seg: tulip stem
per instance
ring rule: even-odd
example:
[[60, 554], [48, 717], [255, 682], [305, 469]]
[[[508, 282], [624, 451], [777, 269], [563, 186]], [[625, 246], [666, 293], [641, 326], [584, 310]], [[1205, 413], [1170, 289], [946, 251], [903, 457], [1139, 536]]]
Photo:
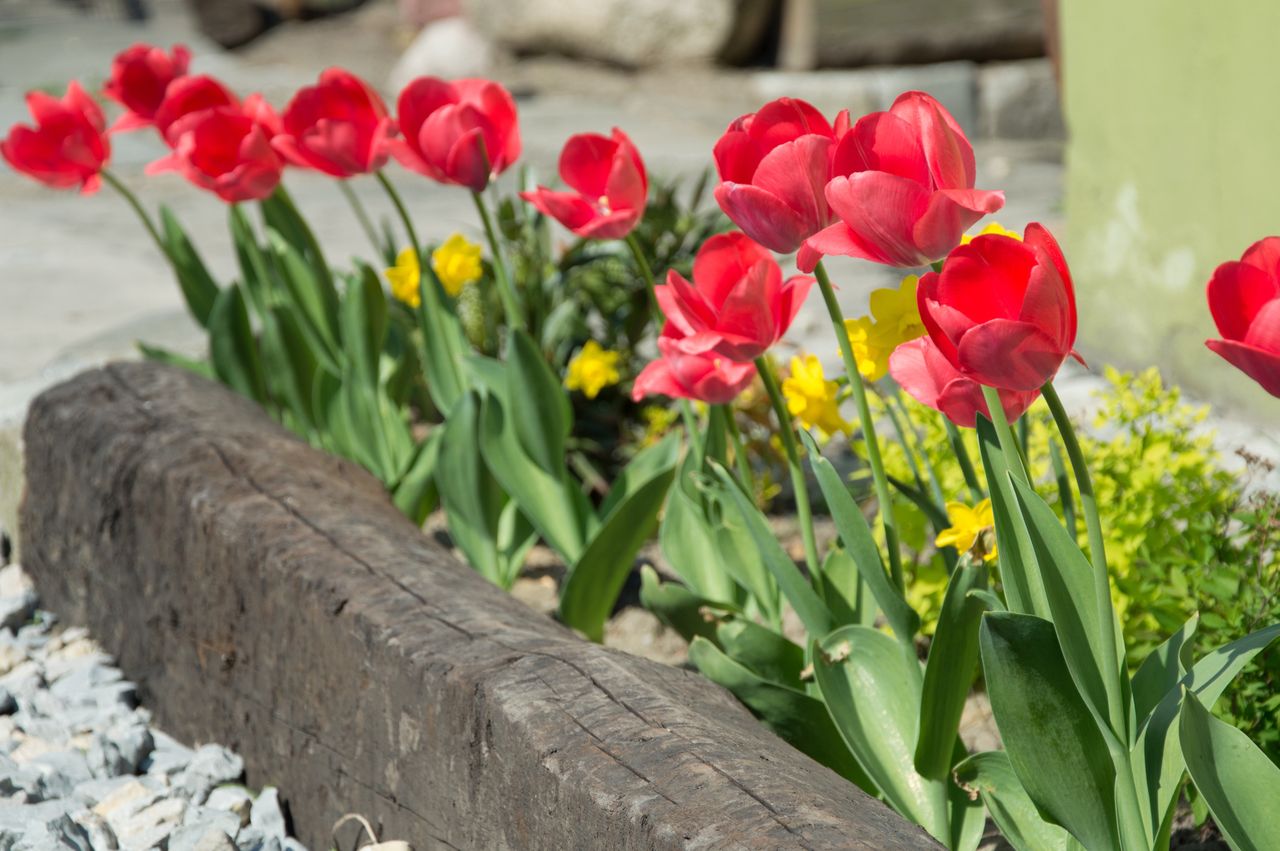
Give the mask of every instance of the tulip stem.
[[722, 406], [729, 440], [734, 453], [735, 464], [740, 481], [749, 496], [754, 496], [754, 477], [740, 431], [737, 425], [733, 406], [730, 402]]
[[905, 588], [896, 522], [893, 513], [893, 501], [867, 397], [865, 385], [844, 324], [844, 317], [828, 275], [820, 261], [814, 272], [835, 332], [850, 385], [856, 404], [867, 450], [867, 458], [872, 473], [889, 560], [891, 576], [898, 590], [902, 592]]
[[772, 362], [766, 354], [755, 359], [755, 364], [779, 421], [781, 438], [786, 456], [795, 497], [797, 513], [804, 547], [806, 564], [812, 580], [817, 581], [819, 565], [810, 504], [806, 484], [795, 437], [795, 428], [789, 410], [779, 387]]
[[944, 416], [944, 421], [950, 444], [972, 498], [975, 503], [979, 502], [983, 497], [983, 492], [970, 456], [959, 429], [948, 419]]
[[100, 172], [102, 179], [114, 188], [126, 201], [132, 208], [139, 218], [160, 251], [172, 265], [173, 259], [165, 242], [150, 217], [135, 194], [122, 182], [109, 171], [104, 169]]
[[997, 389], [983, 385], [982, 391], [1003, 453], [1010, 473], [1023, 483], [1029, 483], [1029, 477], [1015, 438], [1006, 415]]
[[1100, 632], [1103, 643], [1104, 674], [1118, 687], [1108, 689], [1110, 719], [1114, 731], [1120, 736], [1127, 728], [1127, 715], [1120, 703], [1119, 694], [1120, 667], [1119, 654], [1114, 627], [1115, 617], [1109, 582], [1109, 571], [1105, 551], [1103, 533], [1090, 474], [1073, 426], [1051, 379], [1041, 389], [1064, 443], [1076, 480], [1085, 519], [1101, 626]]
[[398, 215], [401, 220], [412, 247], [418, 255], [420, 267], [422, 266], [422, 256], [423, 246], [419, 241], [412, 220], [400, 195], [383, 171], [375, 171], [375, 176], [384, 189], [396, 210]]
[[481, 219], [493, 257], [493, 267], [500, 299], [510, 327], [524, 329], [525, 325], [524, 316], [519, 306], [519, 300], [515, 291], [492, 218], [481, 194], [473, 191], [472, 196], [478, 213]]
[[660, 330], [665, 321], [665, 317], [656, 297], [656, 284], [653, 272], [634, 233], [629, 233], [624, 239], [634, 259], [646, 286], [650, 308], [653, 315], [655, 326]]
[[340, 190], [346, 199], [360, 225], [378, 256], [389, 265], [394, 265], [395, 260], [394, 253], [389, 258], [385, 253], [385, 247], [381, 244], [375, 228], [363, 204], [349, 184], [348, 180], [340, 179], [336, 182]]

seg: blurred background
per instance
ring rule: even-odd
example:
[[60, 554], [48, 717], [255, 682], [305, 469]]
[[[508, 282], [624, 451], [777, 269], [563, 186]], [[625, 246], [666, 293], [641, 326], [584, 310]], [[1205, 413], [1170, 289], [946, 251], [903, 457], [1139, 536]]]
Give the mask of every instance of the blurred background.
[[[1202, 291], [1212, 268], [1280, 227], [1280, 180], [1273, 179], [1278, 119], [1266, 100], [1279, 67], [1271, 44], [1280, 28], [1280, 5], [1254, 0], [1220, 6], [1184, 0], [1078, 0], [1061, 6], [1049, 0], [252, 0], [0, 0], [0, 126], [27, 119], [22, 94], [33, 87], [61, 91], [69, 77], [99, 89], [115, 53], [134, 42], [188, 43], [196, 54], [192, 72], [216, 74], [242, 94], [260, 90], [277, 108], [330, 64], [364, 76], [392, 102], [400, 86], [416, 76], [492, 76], [518, 97], [526, 159], [550, 182], [560, 146], [571, 133], [624, 128], [657, 176], [696, 175], [711, 165], [711, 147], [730, 120], [782, 94], [807, 99], [828, 114], [847, 107], [854, 116], [888, 106], [901, 90], [926, 89], [948, 106], [976, 144], [980, 187], [1005, 189], [1009, 203], [996, 218], [1008, 228], [1043, 221], [1064, 241], [1081, 302], [1081, 350], [1092, 365], [1159, 366], [1168, 378], [1244, 421], [1265, 422], [1268, 397], [1202, 347], [1212, 330]], [[177, 349], [199, 345], [169, 273], [123, 203], [107, 191], [91, 198], [51, 191], [0, 169], [0, 387], [48, 379], [50, 370], [130, 352], [138, 338]], [[166, 203], [182, 218], [217, 274], [234, 274], [223, 206], [174, 176], [143, 179], [142, 168], [164, 151], [146, 132], [114, 136], [114, 169], [152, 205]], [[287, 182], [336, 260], [364, 252], [363, 237], [333, 182], [292, 171]], [[478, 233], [467, 194], [392, 168], [425, 231]], [[849, 313], [863, 313], [870, 287], [895, 284], [898, 274], [850, 260], [832, 268]], [[817, 303], [794, 326], [792, 341], [835, 359]], [[352, 186], [376, 210], [383, 204], [371, 179]]]

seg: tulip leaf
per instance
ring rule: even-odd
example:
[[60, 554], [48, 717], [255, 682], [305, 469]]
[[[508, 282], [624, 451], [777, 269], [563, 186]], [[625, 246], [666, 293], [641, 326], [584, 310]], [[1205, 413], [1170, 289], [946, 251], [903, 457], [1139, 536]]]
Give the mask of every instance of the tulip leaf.
[[1030, 615], [1014, 613], [990, 613], [984, 616], [980, 636], [981, 654], [990, 703], [1011, 765], [1029, 797], [1045, 816], [1062, 825], [1087, 848], [1111, 848], [1117, 845], [1114, 770], [1105, 741], [1091, 711], [1082, 700], [1065, 662], [1053, 623]]
[[1181, 749], [1192, 780], [1207, 804], [1215, 822], [1233, 848], [1243, 851], [1271, 851], [1280, 847], [1280, 770], [1243, 732], [1213, 716], [1193, 693], [1184, 692], [1179, 722]]
[[249, 302], [253, 305], [259, 316], [264, 316], [273, 303], [273, 275], [252, 227], [240, 206], [233, 204], [228, 206], [229, 226], [237, 259]]
[[398, 508], [416, 525], [421, 526], [430, 512], [435, 508], [439, 498], [436, 475], [445, 427], [439, 426], [432, 429], [425, 440], [419, 443], [408, 465], [393, 488], [393, 500]]
[[768, 680], [779, 683], [800, 691], [805, 690], [801, 679], [805, 661], [804, 649], [779, 633], [746, 619], [734, 618], [721, 622], [716, 630], [717, 643], [734, 659]]
[[942, 781], [948, 777], [962, 714], [979, 665], [979, 629], [982, 616], [988, 609], [984, 599], [968, 593], [973, 590], [984, 590], [987, 586], [987, 568], [981, 564], [974, 565], [968, 558], [962, 558], [949, 580], [925, 669], [920, 714], [922, 721], [914, 757], [915, 767], [923, 776]]
[[371, 268], [360, 263], [357, 275], [350, 281], [341, 304], [340, 319], [344, 351], [359, 380], [372, 389], [379, 386], [379, 365], [386, 338], [388, 324], [387, 301], [379, 280]]
[[163, 205], [159, 208], [165, 251], [172, 264], [185, 302], [189, 311], [202, 328], [208, 329], [210, 317], [220, 289], [210, 274], [202, 259], [171, 211]]
[[338, 351], [337, 342], [338, 308], [338, 297], [321, 286], [315, 274], [290, 243], [273, 230], [268, 230], [268, 241], [281, 276], [289, 293], [290, 298], [304, 320], [304, 329], [313, 339], [315, 350], [323, 352], [330, 369], [337, 373]]
[[832, 612], [838, 625], [874, 625], [878, 610], [869, 588], [860, 575], [856, 562], [843, 547], [833, 547], [827, 554], [821, 567], [820, 578], [821, 595]]
[[211, 380], [218, 379], [212, 367], [208, 362], [188, 357], [184, 355], [140, 342], [136, 344], [140, 353], [146, 360], [178, 367], [188, 370]]
[[949, 842], [948, 784], [920, 776], [913, 763], [920, 714], [921, 668], [898, 641], [875, 629], [861, 626], [845, 626], [814, 642], [811, 649], [815, 678], [830, 715], [850, 750], [892, 807], [942, 841]]
[[[630, 465], [647, 474], [647, 478], [633, 473], [626, 486], [626, 494], [607, 516], [579, 559], [572, 565], [560, 590], [559, 615], [565, 623], [581, 631], [594, 641], [602, 641], [604, 626], [633, 567], [636, 554], [655, 529], [658, 515], [674, 475], [674, 460], [663, 468], [654, 469], [640, 454]], [[614, 487], [619, 487], [629, 477], [624, 469], [623, 478]], [[645, 451], [663, 450], [660, 444]]]
[[321, 247], [309, 225], [296, 208], [284, 187], [280, 185], [272, 195], [260, 202], [260, 208], [267, 226], [282, 236], [315, 273], [316, 279], [327, 302], [336, 307], [337, 297], [332, 274], [323, 255]]
[[[741, 587], [747, 590], [749, 612], [753, 608], [772, 625], [781, 626], [782, 602], [778, 583], [765, 563], [765, 555], [757, 546], [748, 521], [744, 520], [724, 484], [717, 481], [715, 493], [721, 521], [714, 531], [719, 551], [719, 565]], [[728, 488], [737, 488], [733, 483]]]
[[739, 599], [738, 588], [732, 576], [722, 565], [721, 549], [717, 541], [718, 522], [708, 516], [710, 494], [698, 494], [696, 490], [699, 486], [696, 480], [700, 468], [692, 452], [686, 454], [669, 495], [659, 531], [659, 539], [663, 555], [693, 592], [709, 600], [732, 601]]
[[957, 765], [954, 772], [956, 781], [972, 793], [979, 794], [991, 817], [996, 823], [1002, 835], [1014, 848], [1041, 851], [1071, 851], [1082, 848], [1065, 829], [1044, 819], [1021, 785], [1009, 761], [1008, 754], [1002, 751], [992, 751], [973, 755]]
[[[869, 588], [895, 637], [905, 645], [911, 646], [919, 627], [919, 617], [889, 580], [878, 548], [866, 519], [830, 462], [822, 456], [811, 436], [802, 432], [811, 466], [838, 533], [845, 549], [857, 564], [859, 575]], [[816, 630], [809, 630], [814, 635], [824, 634]]]
[[[302, 326], [295, 307], [287, 302], [272, 307], [269, 314], [274, 330], [274, 339], [280, 348], [287, 367], [286, 374], [279, 377], [284, 389], [285, 397], [301, 419], [317, 427], [321, 421], [316, 414], [316, 401], [314, 391], [317, 373], [321, 368], [318, 356]], [[316, 428], [318, 433], [324, 430]]]
[[528, 456], [546, 472], [555, 477], [565, 468], [565, 444], [573, 426], [572, 412], [567, 394], [538, 347], [526, 331], [517, 328], [510, 332], [507, 356], [507, 398], [513, 411], [521, 412], [514, 420], [515, 432]]
[[728, 471], [714, 461], [707, 461], [723, 484], [722, 492], [728, 494], [762, 558], [764, 564], [776, 581], [780, 590], [797, 614], [811, 636], [825, 635], [835, 625], [831, 612], [781, 546], [762, 513], [740, 489]]
[[999, 571], [1006, 603], [1010, 612], [1030, 614], [1048, 620], [1052, 619], [1030, 538], [1017, 507], [1018, 503], [1011, 484], [1011, 476], [995, 430], [991, 422], [979, 413], [976, 424], [982, 461], [987, 474], [999, 552]]
[[433, 403], [446, 417], [471, 384], [466, 378], [468, 361], [474, 354], [468, 342], [452, 301], [445, 293], [429, 263], [421, 269], [419, 288], [420, 300], [417, 315], [422, 331], [425, 351], [423, 364], [429, 393]]
[[1198, 612], [1190, 617], [1179, 630], [1175, 632], [1158, 647], [1151, 651], [1139, 667], [1132, 680], [1132, 693], [1136, 716], [1140, 721], [1145, 719], [1166, 695], [1178, 685], [1179, 681], [1186, 673], [1193, 638], [1199, 623]]
[[251, 327], [243, 295], [238, 284], [221, 289], [209, 318], [210, 351], [213, 368], [219, 379], [243, 395], [265, 404], [267, 400], [266, 384], [257, 342]]
[[857, 785], [869, 794], [876, 795], [877, 789], [845, 745], [822, 701], [810, 695], [759, 676], [728, 656], [711, 641], [700, 636], [694, 638], [689, 649], [689, 660], [704, 676], [729, 690], [771, 730], [794, 747]]
[[482, 404], [477, 393], [469, 393], [461, 399], [444, 425], [436, 471], [437, 478], [451, 537], [475, 570], [496, 584], [500, 584], [500, 559], [497, 539], [499, 520], [508, 498], [489, 470], [482, 455], [474, 450], [475, 436], [478, 431]]
[[734, 611], [723, 604], [705, 599], [684, 586], [674, 582], [662, 582], [653, 568], [645, 564], [641, 569], [641, 581], [640, 600], [644, 608], [654, 613], [662, 622], [676, 631], [687, 641], [692, 641], [696, 635], [714, 641], [717, 627], [716, 618]]

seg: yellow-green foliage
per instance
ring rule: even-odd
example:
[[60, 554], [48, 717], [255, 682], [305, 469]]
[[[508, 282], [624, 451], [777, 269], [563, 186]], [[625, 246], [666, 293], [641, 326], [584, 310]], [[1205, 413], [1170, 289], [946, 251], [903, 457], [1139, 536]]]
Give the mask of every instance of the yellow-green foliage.
[[[1202, 615], [1195, 645], [1202, 653], [1280, 618], [1280, 497], [1270, 494], [1245, 495], [1243, 476], [1224, 470], [1211, 433], [1202, 428], [1208, 410], [1185, 404], [1177, 388], [1165, 386], [1155, 368], [1136, 374], [1107, 370], [1108, 389], [1098, 395], [1099, 411], [1080, 438], [1097, 493], [1117, 609], [1123, 625], [1132, 667], [1196, 611]], [[1247, 731], [1275, 760], [1280, 761], [1280, 693], [1280, 653], [1265, 654], [1241, 676], [1218, 709]], [[946, 569], [931, 544], [933, 531], [910, 502], [900, 499], [897, 508], [904, 539], [915, 557], [907, 561], [909, 594], [931, 633], [945, 590]], [[919, 439], [915, 444], [917, 457], [932, 464], [946, 499], [973, 503], [951, 449], [942, 415], [903, 397], [903, 406]], [[1046, 405], [1039, 401], [1026, 415], [1028, 457], [1038, 490], [1061, 514], [1061, 503], [1050, 454], [1050, 440], [1059, 440]], [[914, 478], [902, 447], [889, 429], [882, 442], [888, 474], [908, 483]], [[974, 431], [961, 429], [981, 480], [982, 474]], [[1080, 521], [1076, 534], [1083, 548], [1086, 538]], [[884, 400], [876, 400], [882, 420], [887, 413]]]

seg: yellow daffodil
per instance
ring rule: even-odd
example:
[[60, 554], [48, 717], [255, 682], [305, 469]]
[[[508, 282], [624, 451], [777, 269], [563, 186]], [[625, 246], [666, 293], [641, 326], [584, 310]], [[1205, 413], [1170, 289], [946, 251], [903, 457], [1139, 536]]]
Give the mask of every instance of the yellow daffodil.
[[838, 383], [826, 379], [821, 362], [815, 355], [810, 354], [803, 357], [792, 357], [790, 364], [790, 376], [783, 381], [782, 388], [790, 413], [807, 428], [817, 428], [827, 437], [837, 432], [849, 432], [850, 426], [840, 415], [838, 401]]
[[997, 222], [991, 222], [975, 234], [966, 234], [961, 237], [961, 244], [967, 244], [971, 242], [974, 237], [985, 235], [1000, 235], [1009, 237], [1022, 241], [1022, 235], [1014, 231], [1005, 228]]
[[871, 314], [877, 326], [881, 328], [885, 337], [895, 339], [894, 348], [901, 343], [923, 336], [927, 333], [920, 316], [917, 299], [918, 276], [910, 275], [903, 278], [897, 289], [882, 288], [874, 290], [870, 297]]
[[397, 255], [395, 266], [386, 269], [385, 274], [390, 284], [393, 297], [415, 309], [421, 305], [420, 282], [420, 269], [418, 255], [414, 249], [406, 248]]
[[445, 291], [452, 297], [456, 297], [465, 285], [479, 279], [482, 275], [481, 246], [470, 242], [460, 234], [455, 233], [431, 253], [432, 268]]
[[[951, 526], [938, 534], [934, 542], [938, 547], [951, 546], [961, 553], [972, 551], [980, 542], [985, 543], [986, 539], [985, 532], [994, 526], [994, 517], [990, 499], [984, 499], [974, 507], [958, 502], [948, 502], [945, 507]], [[993, 540], [988, 551], [984, 547], [977, 554], [987, 561], [994, 560], [998, 554]]]
[[618, 383], [621, 377], [617, 366], [620, 358], [619, 352], [603, 349], [595, 340], [587, 342], [578, 353], [569, 362], [564, 385], [567, 389], [580, 391], [589, 399], [594, 399], [604, 387]]
[[860, 374], [868, 381], [877, 381], [887, 374], [889, 356], [900, 342], [895, 335], [888, 334], [885, 328], [873, 322], [871, 317], [864, 316], [856, 319], [845, 319], [845, 327], [851, 343]]

